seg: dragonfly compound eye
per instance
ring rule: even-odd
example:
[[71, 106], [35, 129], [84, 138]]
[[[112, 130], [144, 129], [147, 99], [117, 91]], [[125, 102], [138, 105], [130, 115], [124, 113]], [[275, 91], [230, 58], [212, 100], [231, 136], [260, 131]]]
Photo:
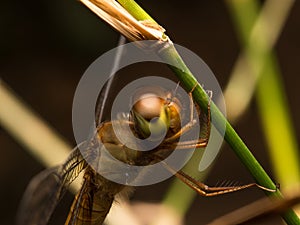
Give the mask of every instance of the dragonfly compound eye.
[[165, 134], [169, 128], [170, 122], [170, 114], [168, 104], [166, 100], [166, 92], [160, 88], [151, 86], [152, 87], [145, 87], [138, 89], [133, 97], [133, 107], [131, 113], [134, 124], [135, 129], [141, 138], [147, 138], [151, 136], [151, 139], [155, 140], [165, 136]]
[[134, 105], [133, 109], [145, 119], [149, 121], [154, 118], [160, 116], [161, 110], [164, 105], [165, 100], [155, 95], [156, 94], [148, 93], [150, 94], [145, 94], [140, 97], [140, 101], [139, 99]]

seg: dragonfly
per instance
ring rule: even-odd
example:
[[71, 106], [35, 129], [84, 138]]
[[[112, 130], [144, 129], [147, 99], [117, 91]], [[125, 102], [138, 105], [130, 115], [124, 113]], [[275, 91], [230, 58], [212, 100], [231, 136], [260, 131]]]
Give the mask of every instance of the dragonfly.
[[[43, 171], [33, 178], [24, 194], [21, 204], [17, 224], [21, 225], [44, 225], [48, 223], [57, 205], [64, 195], [73, 181], [83, 172], [83, 182], [79, 191], [76, 195], [64, 225], [98, 225], [103, 223], [112, 205], [116, 196], [126, 190], [126, 183], [119, 183], [106, 178], [103, 174], [98, 172], [94, 165], [98, 165], [109, 173], [118, 175], [118, 172], [114, 172], [115, 166], [110, 164], [103, 152], [103, 147], [117, 160], [129, 165], [140, 166], [146, 166], [161, 162], [164, 168], [202, 196], [214, 196], [236, 191], [255, 186], [266, 191], [275, 191], [253, 183], [239, 186], [211, 187], [193, 178], [181, 170], [177, 170], [163, 160], [175, 151], [181, 151], [192, 149], [205, 148], [208, 144], [210, 133], [210, 101], [208, 101], [207, 113], [203, 113], [198, 105], [193, 102], [192, 91], [200, 84], [196, 83], [193, 89], [188, 93], [189, 99], [189, 113], [185, 114], [180, 101], [175, 92], [155, 86], [144, 87], [133, 94], [134, 104], [129, 114], [125, 117], [109, 121], [99, 122], [97, 129], [92, 138], [76, 146], [63, 164]], [[162, 134], [161, 130], [165, 130], [163, 138], [159, 144], [150, 151], [138, 151], [134, 149], [142, 149], [144, 146], [136, 143], [135, 148], [127, 147], [118, 138], [113, 124], [118, 124], [118, 132], [126, 137], [128, 131], [122, 128], [124, 124], [129, 127], [129, 131], [137, 138], [143, 140], [153, 136], [153, 142]], [[197, 121], [205, 124], [205, 135], [192, 140], [179, 141], [181, 137], [187, 134]], [[104, 91], [100, 93], [100, 118], [103, 111], [103, 105], [108, 95], [109, 82]], [[139, 174], [127, 178], [133, 180], [138, 179]], [[187, 116], [186, 122], [183, 126], [180, 120]], [[85, 149], [84, 153], [80, 149]], [[195, 115], [198, 117], [196, 121]]]
[[[115, 158], [131, 165], [147, 165], [156, 163], [162, 160], [172, 152], [177, 147], [181, 149], [201, 148], [207, 145], [209, 136], [195, 140], [189, 141], [178, 142], [179, 137], [189, 130], [194, 121], [192, 113], [189, 122], [182, 128], [178, 119], [181, 112], [180, 106], [177, 98], [172, 96], [170, 92], [165, 92], [165, 98], [160, 97], [162, 96], [156, 92], [162, 90], [151, 87], [155, 91], [146, 93], [148, 97], [139, 99], [133, 107], [128, 124], [137, 137], [142, 138], [149, 136], [149, 121], [153, 118], [158, 118], [151, 124], [159, 130], [161, 121], [168, 129], [165, 138], [159, 146], [150, 151], [136, 151], [124, 146], [117, 138], [111, 121], [101, 123], [98, 127], [97, 132], [92, 140], [82, 143], [80, 147], [86, 149], [86, 156], [83, 155], [78, 146], [74, 149], [64, 164], [57, 167], [46, 170], [33, 179], [25, 195], [27, 199], [27, 203], [22, 206], [23, 210], [22, 215], [20, 220], [20, 224], [47, 224], [54, 209], [65, 193], [70, 184], [75, 180], [81, 171], [84, 171], [84, 180], [80, 190], [75, 197], [65, 224], [70, 225], [75, 225], [102, 224], [108, 213], [116, 195], [124, 190], [126, 185], [114, 182], [107, 179], [100, 174], [91, 166], [87, 162], [86, 157], [96, 162], [101, 155], [101, 146], [105, 146]], [[201, 195], [206, 196], [213, 196], [236, 191], [254, 186], [267, 190], [255, 183], [240, 186], [226, 187], [210, 187], [194, 179], [187, 174], [180, 170], [176, 171], [171, 167], [164, 163], [165, 168]], [[209, 123], [207, 134], [209, 135], [210, 125]], [[192, 97], [190, 97], [190, 104], [193, 104]], [[208, 114], [211, 108], [208, 105]], [[92, 158], [100, 154], [96, 159]], [[125, 121], [116, 121], [120, 123]]]

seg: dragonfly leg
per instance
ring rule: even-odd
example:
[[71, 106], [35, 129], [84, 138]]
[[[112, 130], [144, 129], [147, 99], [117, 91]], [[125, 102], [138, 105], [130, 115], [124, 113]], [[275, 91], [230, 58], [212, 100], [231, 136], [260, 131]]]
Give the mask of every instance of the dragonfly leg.
[[209, 197], [210, 196], [215, 196], [224, 194], [238, 191], [252, 187], [257, 187], [265, 191], [271, 192], [275, 192], [276, 190], [264, 187], [256, 183], [252, 183], [244, 185], [235, 186], [219, 187], [210, 187], [203, 183], [194, 179], [182, 171], [181, 170], [177, 171], [172, 168], [166, 163], [164, 161], [164, 166], [178, 178], [187, 185], [194, 190], [200, 195]]
[[175, 146], [173, 147], [176, 147], [176, 150], [183, 149], [187, 149], [202, 148], [206, 147], [208, 143], [208, 139], [206, 138], [201, 138], [194, 140], [184, 141], [173, 143], [171, 144]]

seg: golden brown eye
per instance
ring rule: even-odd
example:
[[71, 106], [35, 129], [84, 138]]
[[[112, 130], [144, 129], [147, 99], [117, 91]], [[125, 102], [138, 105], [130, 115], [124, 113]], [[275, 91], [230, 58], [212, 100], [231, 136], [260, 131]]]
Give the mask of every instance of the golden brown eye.
[[152, 93], [148, 93], [140, 96], [139, 100], [134, 104], [134, 110], [141, 115], [144, 119], [149, 120], [150, 120], [156, 117], [159, 117], [160, 115], [161, 110], [164, 104], [165, 100]]

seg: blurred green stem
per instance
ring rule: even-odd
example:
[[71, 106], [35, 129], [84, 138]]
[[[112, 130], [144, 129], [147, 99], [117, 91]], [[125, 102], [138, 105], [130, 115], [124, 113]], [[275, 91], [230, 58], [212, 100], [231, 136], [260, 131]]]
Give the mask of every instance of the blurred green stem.
[[0, 78], [0, 125], [6, 130], [23, 146], [30, 151], [31, 154], [40, 162], [48, 167], [56, 165], [61, 162], [57, 160], [64, 160], [68, 155], [71, 149], [70, 145], [59, 135], [54, 130], [49, 124], [44, 121], [13, 93], [13, 92]]
[[[276, 176], [282, 188], [292, 187], [300, 183], [300, 175], [298, 148], [290, 117], [282, 80], [275, 55], [271, 49], [279, 35], [285, 21], [294, 2], [291, 0], [284, 1], [278, 0], [270, 0], [266, 2], [262, 11], [264, 16], [258, 17], [258, 3], [252, 0], [244, 1], [228, 0], [228, 5], [231, 11], [236, 28], [238, 32], [238, 36], [245, 49], [246, 58], [252, 68], [250, 75], [253, 79], [258, 80], [257, 84], [257, 100], [267, 142], [269, 146], [270, 154]], [[254, 25], [255, 17], [258, 18], [259, 25]], [[261, 48], [258, 50], [254, 49]], [[249, 31], [254, 30], [254, 32]]]

